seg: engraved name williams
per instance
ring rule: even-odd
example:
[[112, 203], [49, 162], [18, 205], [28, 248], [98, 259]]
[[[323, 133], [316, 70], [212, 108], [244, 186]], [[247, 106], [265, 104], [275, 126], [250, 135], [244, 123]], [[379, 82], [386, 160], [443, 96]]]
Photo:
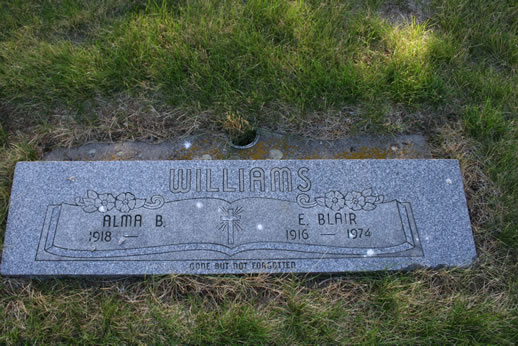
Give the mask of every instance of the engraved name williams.
[[291, 192], [295, 188], [301, 192], [308, 192], [311, 188], [311, 181], [308, 177], [309, 168], [305, 167], [299, 168], [296, 172], [292, 172], [290, 168], [286, 167], [275, 167], [268, 170], [258, 167], [254, 167], [249, 169], [240, 168], [231, 175], [227, 168], [223, 168], [218, 180], [210, 168], [204, 169], [199, 168], [195, 169], [187, 168], [171, 169], [170, 176], [170, 190], [174, 193], [187, 193], [192, 190], [198, 192], [278, 192]]

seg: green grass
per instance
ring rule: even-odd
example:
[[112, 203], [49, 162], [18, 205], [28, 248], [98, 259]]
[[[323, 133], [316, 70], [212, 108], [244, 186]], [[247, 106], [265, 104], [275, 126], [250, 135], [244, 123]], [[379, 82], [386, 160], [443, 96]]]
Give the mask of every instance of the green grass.
[[[326, 7], [302, 2], [276, 2], [272, 4], [253, 0], [241, 5], [231, 1], [217, 2], [186, 2], [176, 6], [148, 4], [145, 10], [129, 13], [83, 43], [78, 44], [72, 40], [58, 40], [51, 34], [42, 39], [39, 24], [32, 27], [38, 34], [16, 31], [3, 44], [2, 55], [5, 62], [0, 85], [6, 100], [54, 105], [59, 102], [74, 106], [96, 95], [109, 95], [116, 91], [135, 92], [149, 90], [162, 94], [166, 101], [177, 106], [210, 108], [219, 111], [236, 108], [253, 114], [265, 106], [274, 106], [278, 103], [293, 105], [298, 110], [325, 110], [348, 103], [381, 101], [411, 104], [417, 101], [434, 104], [447, 94], [443, 80], [437, 76], [434, 52], [429, 52], [428, 43], [437, 41], [424, 24], [414, 24], [397, 29], [387, 24], [369, 8], [351, 8], [350, 4], [334, 3]], [[78, 5], [60, 10], [71, 16], [70, 22], [89, 19]], [[45, 10], [46, 6], [42, 6], [42, 22], [56, 20], [57, 13]], [[42, 32], [49, 25], [42, 24]]]
[[52, 279], [45, 281], [4, 279], [0, 284], [0, 341], [6, 343], [245, 343], [309, 344], [344, 343], [442, 344], [447, 343], [511, 344], [518, 342], [518, 51], [518, 8], [513, 1], [454, 0], [410, 1], [225, 1], [17, 0], [0, 2], [0, 231], [3, 239], [14, 162], [38, 159], [45, 149], [97, 140], [177, 136], [193, 129], [211, 132], [224, 130], [228, 113], [257, 126], [285, 129], [307, 137], [315, 127], [335, 124], [324, 136], [330, 138], [355, 133], [391, 133], [424, 132], [436, 157], [460, 159], [479, 258], [475, 266], [467, 270], [432, 270], [403, 273], [364, 274], [345, 278], [244, 276], [240, 277], [157, 277], [113, 281]]

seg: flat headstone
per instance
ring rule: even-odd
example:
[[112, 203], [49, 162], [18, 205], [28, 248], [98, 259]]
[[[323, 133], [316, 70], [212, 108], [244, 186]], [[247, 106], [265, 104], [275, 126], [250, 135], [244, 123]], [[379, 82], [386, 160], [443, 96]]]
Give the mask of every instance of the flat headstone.
[[457, 160], [328, 160], [200, 161], [29, 162], [18, 163], [15, 172], [1, 266], [2, 275], [27, 276], [72, 275], [134, 275], [180, 273], [330, 272], [412, 269], [418, 267], [469, 266], [476, 255], [459, 166]]

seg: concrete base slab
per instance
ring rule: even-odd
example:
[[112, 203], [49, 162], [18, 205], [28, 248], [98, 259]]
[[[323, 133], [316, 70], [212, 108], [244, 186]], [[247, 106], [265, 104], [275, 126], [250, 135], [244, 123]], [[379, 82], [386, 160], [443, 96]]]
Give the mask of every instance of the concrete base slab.
[[205, 135], [196, 135], [155, 144], [128, 141], [120, 143], [92, 143], [68, 149], [60, 148], [46, 154], [42, 160], [49, 161], [103, 161], [126, 160], [169, 160], [252, 159], [256, 160], [273, 159], [414, 159], [432, 158], [424, 136], [420, 135], [378, 136], [360, 136], [337, 140], [320, 140], [308, 139], [298, 136], [291, 136], [272, 132], [265, 130], [259, 130], [259, 140], [253, 147], [245, 149], [237, 149], [232, 147], [224, 137], [209, 137]]

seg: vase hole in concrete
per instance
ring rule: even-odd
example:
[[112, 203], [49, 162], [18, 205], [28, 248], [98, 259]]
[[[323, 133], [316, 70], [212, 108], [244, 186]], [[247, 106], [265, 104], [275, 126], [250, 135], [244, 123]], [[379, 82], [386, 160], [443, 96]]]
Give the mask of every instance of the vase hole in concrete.
[[232, 147], [239, 149], [244, 149], [252, 147], [258, 142], [259, 138], [259, 134], [258, 134], [256, 129], [252, 129], [252, 130], [247, 131], [239, 135], [229, 136], [229, 142]]

